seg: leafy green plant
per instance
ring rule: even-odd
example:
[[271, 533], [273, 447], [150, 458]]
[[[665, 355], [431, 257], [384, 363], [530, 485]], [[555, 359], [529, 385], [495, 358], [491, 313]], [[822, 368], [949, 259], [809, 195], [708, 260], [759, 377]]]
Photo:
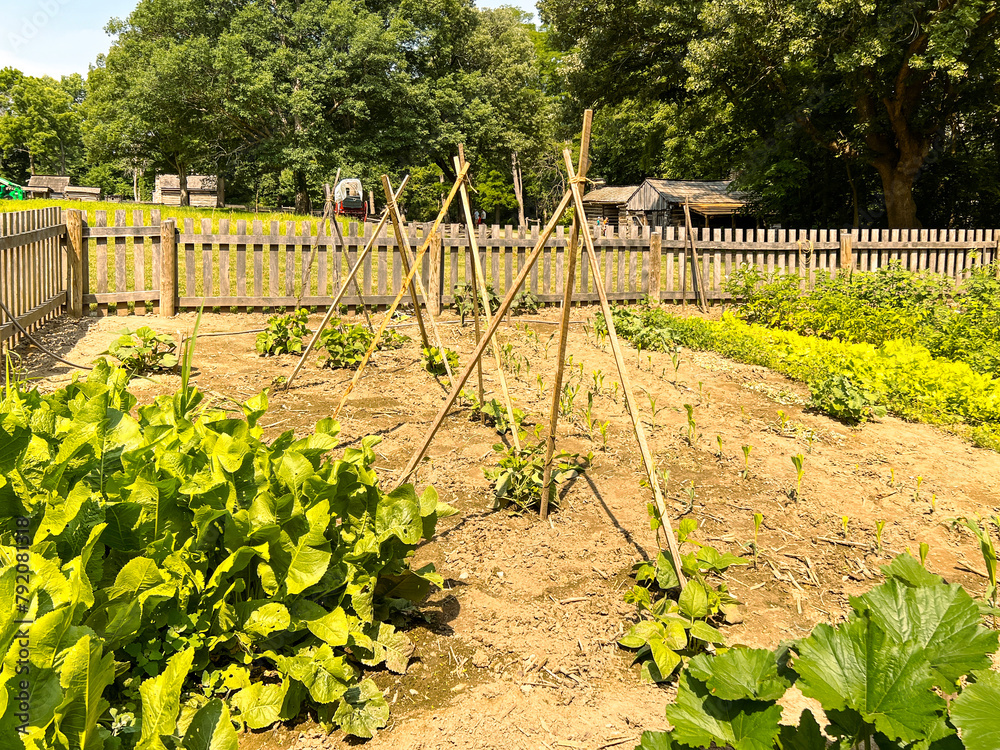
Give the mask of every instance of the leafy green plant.
[[743, 445], [741, 448], [744, 459], [744, 468], [741, 475], [744, 480], [748, 479], [750, 475], [749, 464], [749, 459], [753, 446], [749, 445]]
[[[422, 365], [425, 370], [434, 375], [443, 375], [447, 373], [444, 359], [440, 350], [438, 347], [424, 347], [422, 350]], [[448, 364], [453, 373], [457, 370], [459, 362], [458, 356], [456, 352], [450, 349], [445, 348], [445, 354]]]
[[310, 332], [307, 326], [309, 314], [307, 309], [302, 308], [286, 315], [272, 315], [267, 322], [267, 330], [257, 334], [255, 345], [257, 353], [263, 356], [274, 356], [291, 353], [301, 353], [303, 349], [303, 340]]
[[[499, 456], [497, 468], [484, 468], [484, 476], [494, 484], [494, 508], [505, 509], [512, 506], [519, 512], [526, 512], [540, 507], [543, 485], [546, 448], [544, 441], [531, 445], [522, 445], [521, 449], [499, 443], [493, 446]], [[559, 486], [584, 472], [592, 460], [592, 454], [582, 457], [578, 454], [563, 451], [554, 455], [549, 492], [549, 507], [557, 507]]]
[[720, 461], [723, 459], [723, 440], [721, 435], [717, 435], [717, 440], [718, 454], [717, 454]]
[[801, 487], [804, 474], [804, 467], [805, 457], [801, 454], [796, 454], [791, 457], [791, 460], [796, 471], [796, 485], [793, 492], [789, 493], [794, 501], [801, 499]]
[[842, 534], [844, 539], [848, 539], [849, 516], [843, 514], [841, 518], [842, 530]]
[[[536, 314], [539, 309], [539, 300], [530, 290], [524, 290], [516, 295], [512, 301], [510, 310], [513, 315]], [[497, 310], [499, 307], [499, 300], [498, 305]]]
[[374, 334], [361, 324], [349, 324], [336, 320], [321, 333], [320, 343], [325, 353], [320, 360], [320, 366], [338, 369], [357, 369], [371, 343]]
[[[422, 539], [432, 537], [438, 519], [452, 513], [430, 488], [418, 497], [410, 485], [385, 494], [373, 467], [378, 438], [370, 437], [333, 459], [340, 425], [326, 418], [304, 437], [290, 431], [267, 443], [260, 422], [269, 407], [265, 393], [235, 406], [235, 414], [207, 406], [189, 379], [193, 348], [188, 341], [181, 390], [141, 407], [127, 389], [129, 374], [100, 361], [85, 381], [78, 379], [48, 395], [9, 387], [0, 399], [0, 453], [4, 477], [0, 517], [0, 648], [11, 666], [18, 660], [18, 620], [22, 620], [35, 651], [24, 678], [34, 686], [21, 735], [8, 722], [3, 747], [15, 748], [234, 748], [238, 742], [230, 719], [253, 730], [291, 719], [307, 709], [326, 725], [366, 738], [387, 723], [389, 706], [364, 669], [379, 666], [405, 673], [414, 644], [396, 627], [409, 607], [443, 579], [429, 566], [413, 571], [408, 562]], [[6, 681], [4, 701], [18, 701], [16, 680]], [[19, 564], [30, 572], [21, 590], [15, 587]]]
[[[997, 634], [982, 627], [977, 603], [957, 584], [947, 584], [905, 553], [883, 568], [887, 581], [861, 597], [852, 597], [848, 620], [835, 626], [819, 623], [808, 636], [774, 650], [733, 648], [693, 657], [679, 677], [676, 701], [665, 709], [672, 731], [644, 733], [639, 750], [727, 747], [737, 750], [826, 750], [828, 735], [837, 749], [950, 748], [973, 750], [993, 749], [1000, 734], [1000, 717], [994, 708], [1000, 700], [1000, 676], [988, 669], [998, 645]], [[780, 700], [793, 687], [821, 706], [829, 723], [822, 730], [811, 709], [806, 708], [795, 725], [781, 724]]]
[[607, 440], [608, 428], [610, 425], [610, 421], [598, 422], [598, 427], [602, 440], [602, 446], [605, 451], [607, 450]]
[[[1000, 612], [997, 608], [998, 590], [998, 566], [996, 550], [989, 529], [989, 525], [963, 517], [959, 521], [974, 534], [980, 544], [980, 549], [986, 570], [988, 584], [985, 594], [985, 598], [990, 604], [994, 625], [996, 625], [996, 617]], [[1000, 529], [1000, 518], [997, 523]]]
[[885, 521], [879, 518], [876, 522], [876, 550], [880, 552], [882, 549], [882, 541]]
[[[476, 301], [471, 287], [464, 284], [454, 286], [452, 308], [460, 315], [461, 321], [461, 326], [465, 326], [467, 317], [474, 315], [475, 305]], [[491, 313], [495, 313], [500, 308], [501, 300], [493, 289], [488, 287], [486, 291]]]
[[119, 336], [102, 355], [110, 355], [119, 361], [122, 368], [133, 375], [175, 368], [179, 362], [176, 353], [176, 342], [166, 334], [160, 334], [145, 325], [133, 331], [125, 328], [118, 332]]
[[759, 552], [758, 535], [764, 519], [763, 514], [756, 512], [753, 515], [753, 563], [755, 570], [758, 565], [758, 556]]
[[560, 398], [560, 413], [565, 416], [570, 416], [573, 412], [575, 398], [580, 389], [580, 384], [574, 385], [568, 382], [563, 387]]
[[820, 411], [850, 424], [857, 424], [865, 421], [871, 416], [885, 416], [885, 409], [876, 404], [874, 394], [857, 386], [850, 378], [842, 374], [830, 374], [810, 383], [811, 399], [810, 405]]
[[[668, 550], [661, 551], [654, 560], [637, 564], [632, 570], [637, 582], [625, 597], [626, 602], [636, 605], [640, 620], [618, 641], [621, 647], [636, 651], [635, 662], [642, 663], [641, 674], [644, 679], [656, 682], [666, 682], [683, 661], [702, 651], [710, 644], [720, 645], [724, 643], [722, 633], [709, 623], [732, 612], [738, 603], [729, 593], [725, 582], [714, 586], [708, 578], [725, 572], [732, 565], [746, 565], [747, 561], [730, 553], [720, 553], [713, 547], [695, 541], [689, 537], [699, 524], [694, 518], [682, 519], [678, 527], [679, 543], [694, 546], [694, 551], [681, 554], [681, 568], [688, 580], [682, 591]], [[652, 526], [658, 533], [663, 524], [653, 503], [648, 508]]]
[[684, 404], [687, 418], [687, 431], [686, 438], [690, 446], [694, 448], [697, 438], [697, 427], [694, 415], [694, 407], [690, 404]]
[[515, 424], [511, 425], [508, 413], [506, 407], [497, 400], [493, 399], [482, 405], [481, 410], [487, 421], [493, 425], [497, 432], [501, 436], [514, 429], [520, 430], [526, 417], [525, 413], [521, 409], [513, 408], [513, 413]]

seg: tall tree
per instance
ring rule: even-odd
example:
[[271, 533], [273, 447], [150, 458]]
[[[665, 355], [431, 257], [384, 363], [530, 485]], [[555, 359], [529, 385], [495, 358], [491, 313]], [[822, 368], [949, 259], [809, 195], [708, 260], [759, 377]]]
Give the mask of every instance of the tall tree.
[[82, 79], [79, 75], [67, 77], [60, 82], [48, 77], [27, 76], [12, 68], [0, 69], [0, 152], [8, 153], [19, 151], [27, 155], [31, 175], [40, 171], [67, 174], [77, 165], [80, 155], [80, 104], [85, 95]]

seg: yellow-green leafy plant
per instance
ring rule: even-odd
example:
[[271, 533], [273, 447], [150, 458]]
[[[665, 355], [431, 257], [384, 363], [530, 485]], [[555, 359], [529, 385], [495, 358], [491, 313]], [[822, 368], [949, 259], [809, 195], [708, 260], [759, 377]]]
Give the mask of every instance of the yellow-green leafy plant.
[[763, 514], [757, 512], [753, 514], [753, 527], [754, 531], [753, 544], [753, 560], [754, 568], [756, 569], [758, 565], [759, 546], [758, 541], [759, 531], [762, 525], [764, 519]]
[[876, 550], [881, 551], [882, 547], [883, 529], [884, 531], [885, 521], [881, 519], [875, 521], [876, 527]]
[[742, 445], [741, 448], [744, 459], [744, 468], [741, 475], [744, 480], [748, 479], [750, 475], [749, 463], [749, 459], [753, 446], [749, 445]]
[[796, 486], [794, 492], [794, 499], [801, 499], [801, 487], [804, 474], [804, 466], [805, 458], [803, 454], [796, 454], [791, 457], [791, 460], [796, 471]]

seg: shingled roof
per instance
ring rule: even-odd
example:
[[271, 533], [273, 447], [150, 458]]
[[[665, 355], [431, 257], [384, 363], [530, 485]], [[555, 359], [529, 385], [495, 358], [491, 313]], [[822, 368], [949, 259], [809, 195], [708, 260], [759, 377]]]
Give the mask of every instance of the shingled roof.
[[728, 189], [731, 184], [732, 180], [709, 181], [650, 179], [646, 181], [666, 199], [673, 203], [710, 203], [714, 204], [731, 203], [738, 205], [742, 205], [746, 202], [744, 196], [738, 192], [729, 192]]
[[608, 186], [596, 189], [583, 196], [583, 202], [588, 203], [617, 204], [623, 204], [627, 202], [637, 190], [639, 186], [634, 185], [632, 186]]
[[32, 175], [29, 180], [29, 186], [34, 187], [49, 188], [52, 192], [61, 194], [65, 193], [66, 189], [69, 185], [71, 177], [65, 176], [38, 175]]

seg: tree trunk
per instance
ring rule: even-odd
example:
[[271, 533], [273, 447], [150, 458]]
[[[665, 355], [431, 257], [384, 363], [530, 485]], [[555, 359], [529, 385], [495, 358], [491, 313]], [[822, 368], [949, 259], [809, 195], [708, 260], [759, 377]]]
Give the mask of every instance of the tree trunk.
[[180, 206], [190, 206], [190, 199], [187, 181], [188, 176], [187, 171], [187, 166], [181, 163], [178, 167], [178, 172], [180, 196]]
[[312, 209], [311, 204], [306, 176], [304, 172], [300, 170], [295, 170], [294, 175], [294, 182], [296, 190], [295, 199], [295, 213], [302, 215], [306, 215], [310, 214]]
[[918, 228], [922, 226], [917, 216], [916, 206], [913, 194], [913, 190], [917, 169], [901, 168], [904, 162], [893, 165], [888, 164], [883, 161], [877, 161], [874, 165], [881, 178], [887, 214], [889, 228]]
[[133, 194], [135, 202], [140, 202], [141, 198], [139, 191], [139, 169], [133, 169]]

